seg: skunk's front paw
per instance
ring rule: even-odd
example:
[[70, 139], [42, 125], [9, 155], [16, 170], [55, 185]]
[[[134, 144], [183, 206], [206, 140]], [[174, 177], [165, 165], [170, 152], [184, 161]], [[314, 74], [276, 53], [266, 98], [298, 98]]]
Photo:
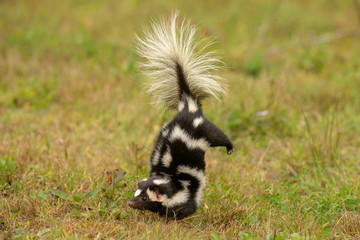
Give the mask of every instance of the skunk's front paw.
[[227, 154], [230, 155], [235, 151], [235, 148], [233, 146], [229, 148], [227, 148]]

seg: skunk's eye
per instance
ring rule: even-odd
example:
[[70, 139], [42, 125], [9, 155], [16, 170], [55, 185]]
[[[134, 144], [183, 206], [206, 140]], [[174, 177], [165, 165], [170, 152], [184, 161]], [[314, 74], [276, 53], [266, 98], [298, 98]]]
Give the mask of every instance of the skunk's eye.
[[147, 199], [146, 195], [145, 197], [144, 195], [142, 198], [143, 201], [146, 201]]

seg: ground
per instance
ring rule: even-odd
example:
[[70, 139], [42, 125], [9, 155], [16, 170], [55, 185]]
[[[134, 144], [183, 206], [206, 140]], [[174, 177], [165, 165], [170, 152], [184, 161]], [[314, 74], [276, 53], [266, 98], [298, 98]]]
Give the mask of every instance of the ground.
[[[0, 239], [122, 239], [360, 239], [360, 97], [360, 47], [359, 43], [360, 5], [357, 1], [283, 1], [189, 0], [174, 2], [162, 0], [148, 1], [99, 1], [18, 1], [2, 0], [0, 6]], [[177, 9], [184, 16], [199, 27], [199, 34], [216, 40], [210, 50], [219, 50], [226, 67], [217, 74], [228, 80], [228, 93], [218, 102], [209, 100], [203, 102], [205, 116], [230, 136], [236, 147], [235, 153], [229, 157], [222, 148], [208, 150], [206, 154], [207, 178], [203, 204], [196, 214], [181, 221], [168, 220], [152, 213], [133, 210], [127, 206], [139, 180], [147, 176], [150, 155], [158, 129], [176, 112], [154, 109], [142, 85], [144, 79], [137, 67], [138, 59], [134, 47], [135, 33], [139, 34], [154, 19], [170, 14]], [[105, 173], [119, 168], [119, 182], [115, 181], [116, 173]], [[122, 171], [127, 174], [121, 179]]]

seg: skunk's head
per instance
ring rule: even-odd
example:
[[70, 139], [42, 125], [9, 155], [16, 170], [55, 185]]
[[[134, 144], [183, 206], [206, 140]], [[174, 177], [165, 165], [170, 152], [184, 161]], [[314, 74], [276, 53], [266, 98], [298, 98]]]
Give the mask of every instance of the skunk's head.
[[165, 177], [154, 176], [147, 179], [145, 179], [138, 183], [138, 188], [135, 192], [133, 197], [128, 203], [129, 206], [135, 209], [144, 210], [149, 210], [155, 212], [159, 210], [162, 206], [163, 202], [167, 199], [167, 194], [172, 191], [172, 184], [170, 179]]

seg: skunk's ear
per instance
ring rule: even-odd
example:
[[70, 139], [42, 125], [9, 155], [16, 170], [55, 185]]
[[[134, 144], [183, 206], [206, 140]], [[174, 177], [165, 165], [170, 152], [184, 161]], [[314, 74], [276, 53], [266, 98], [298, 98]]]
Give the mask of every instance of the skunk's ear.
[[148, 180], [146, 177], [145, 179], [144, 179], [139, 182], [138, 183], [138, 188], [144, 188], [144, 187], [146, 184]]
[[160, 199], [162, 195], [161, 190], [160, 192], [160, 187], [158, 186], [157, 185], [154, 189], [154, 191], [158, 200], [160, 200]]
[[151, 186], [150, 189], [150, 190], [154, 192], [157, 199], [160, 200], [163, 194], [163, 192], [160, 186], [155, 184]]

